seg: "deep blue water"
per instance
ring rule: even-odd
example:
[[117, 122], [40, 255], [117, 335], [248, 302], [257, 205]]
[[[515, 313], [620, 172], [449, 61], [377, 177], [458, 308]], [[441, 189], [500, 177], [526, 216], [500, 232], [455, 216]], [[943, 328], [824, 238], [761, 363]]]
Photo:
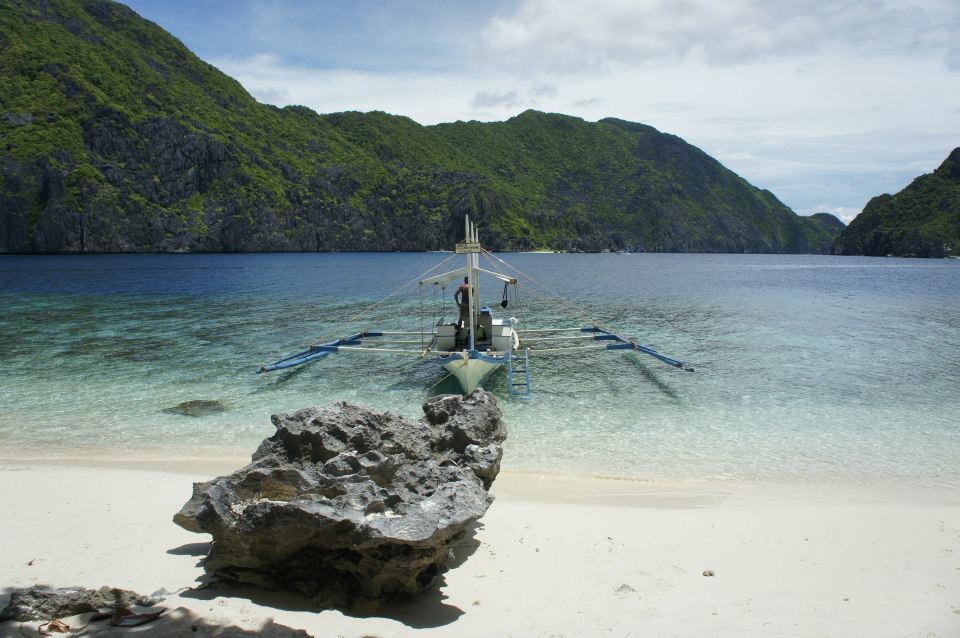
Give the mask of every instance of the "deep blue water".
[[[637, 354], [588, 353], [541, 355], [532, 361], [534, 400], [502, 403], [510, 431], [505, 466], [511, 469], [627, 475], [666, 481], [713, 478], [960, 484], [960, 261], [803, 256], [632, 254], [508, 254], [502, 258], [574, 303], [570, 308], [522, 290], [523, 317], [529, 327], [580, 325], [575, 315], [617, 327], [696, 367], [696, 373], [684, 373]], [[417, 287], [378, 308], [372, 322], [339, 323], [450, 255], [444, 254], [262, 254], [212, 255], [0, 256], [0, 456], [9, 457], [174, 458], [247, 455], [272, 430], [268, 414], [343, 399], [415, 415], [427, 389], [445, 376], [436, 365], [382, 355], [334, 356], [300, 370], [256, 376], [255, 368], [294, 351], [331, 330], [344, 334], [368, 327], [419, 329]], [[192, 399], [221, 400], [228, 408], [222, 413], [196, 418], [164, 413], [161, 409]], [[481, 301], [496, 307], [503, 288], [485, 282]], [[496, 373], [486, 387], [506, 398], [506, 374]], [[455, 391], [447, 381], [434, 390]], [[521, 316], [513, 305], [505, 313]]]

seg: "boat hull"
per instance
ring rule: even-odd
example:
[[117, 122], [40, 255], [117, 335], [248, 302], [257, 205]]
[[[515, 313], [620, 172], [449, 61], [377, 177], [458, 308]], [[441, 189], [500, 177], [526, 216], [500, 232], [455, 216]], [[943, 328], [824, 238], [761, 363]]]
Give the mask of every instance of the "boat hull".
[[449, 359], [443, 360], [442, 366], [455, 377], [459, 383], [464, 394], [468, 394], [475, 390], [490, 373], [502, 366], [506, 362], [493, 357], [477, 356], [478, 353], [473, 352], [467, 357], [460, 355], [451, 356]]

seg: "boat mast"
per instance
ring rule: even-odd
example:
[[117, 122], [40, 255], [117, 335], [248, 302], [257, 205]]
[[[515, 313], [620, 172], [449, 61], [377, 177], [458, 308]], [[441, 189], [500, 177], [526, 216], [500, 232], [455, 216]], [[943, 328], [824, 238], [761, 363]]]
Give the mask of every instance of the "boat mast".
[[477, 240], [478, 235], [474, 226], [470, 223], [468, 214], [465, 218], [465, 232], [464, 243], [458, 247], [458, 252], [463, 251], [466, 255], [467, 278], [469, 305], [469, 339], [468, 344], [469, 350], [475, 350], [475, 330], [477, 323], [477, 318], [479, 278], [477, 270], [479, 246]]
[[475, 245], [474, 252], [471, 253], [473, 261], [473, 270], [475, 291], [475, 295], [471, 295], [473, 299], [475, 296], [474, 307], [474, 324], [479, 325], [480, 278], [479, 271], [479, 254], [480, 250], [479, 237], [479, 232], [475, 224], [471, 224], [473, 231], [473, 242]]

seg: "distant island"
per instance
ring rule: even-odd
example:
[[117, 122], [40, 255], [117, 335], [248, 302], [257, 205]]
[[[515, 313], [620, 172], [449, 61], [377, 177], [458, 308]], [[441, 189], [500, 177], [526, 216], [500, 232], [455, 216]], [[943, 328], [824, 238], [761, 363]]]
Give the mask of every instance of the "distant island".
[[960, 147], [954, 149], [940, 167], [929, 174], [922, 175], [895, 195], [884, 194], [873, 198], [837, 239], [834, 248], [836, 254], [849, 255], [943, 257], [960, 255]]
[[694, 146], [646, 125], [610, 118], [593, 123], [569, 116], [528, 111], [501, 123], [461, 122], [428, 126], [382, 112], [321, 114], [299, 105], [282, 108], [257, 103], [237, 82], [198, 58], [174, 37], [121, 4], [100, 0], [50, 0], [40, 3], [3, 3], [0, 7], [0, 215], [0, 253], [436, 250], [453, 245], [466, 212], [481, 225], [485, 245], [501, 250], [829, 253], [844, 224], [831, 215], [798, 216], [768, 191], [758, 189]]

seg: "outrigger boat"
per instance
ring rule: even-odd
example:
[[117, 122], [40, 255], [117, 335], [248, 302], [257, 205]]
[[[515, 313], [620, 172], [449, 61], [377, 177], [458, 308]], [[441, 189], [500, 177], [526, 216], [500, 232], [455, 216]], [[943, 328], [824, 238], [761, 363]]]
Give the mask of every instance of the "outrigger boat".
[[[386, 331], [372, 328], [329, 341], [322, 339], [303, 351], [259, 368], [256, 372], [263, 373], [303, 365], [337, 353], [378, 353], [413, 356], [436, 361], [452, 376], [456, 378], [463, 392], [468, 394], [478, 387], [489, 374], [505, 365], [508, 370], [508, 390], [510, 398], [527, 398], [531, 397], [530, 354], [592, 350], [630, 350], [646, 354], [668, 365], [692, 372], [693, 368], [683, 362], [662, 354], [636, 340], [595, 324], [570, 328], [526, 328], [516, 317], [502, 318], [494, 316], [491, 308], [479, 305], [481, 275], [504, 284], [501, 308], [509, 306], [509, 292], [512, 288], [516, 305], [522, 310], [519, 292], [521, 287], [535, 293], [546, 292], [565, 306], [568, 302], [481, 246], [477, 229], [466, 217], [464, 241], [456, 244], [454, 253], [416, 279], [395, 290], [353, 318], [357, 320], [415, 281], [420, 286], [421, 326], [419, 331]], [[423, 326], [424, 310], [423, 301], [425, 288], [445, 292], [447, 284], [464, 280], [471, 294], [466, 294], [466, 316], [463, 322], [445, 320], [441, 309], [428, 332]], [[465, 266], [448, 272], [428, 276], [458, 255], [465, 256]], [[479, 261], [481, 255], [487, 259], [493, 270], [480, 268]], [[539, 287], [542, 291], [520, 282], [517, 275]], [[505, 272], [501, 265], [513, 271], [517, 276]], [[410, 348], [411, 344], [420, 344], [417, 349]]]

